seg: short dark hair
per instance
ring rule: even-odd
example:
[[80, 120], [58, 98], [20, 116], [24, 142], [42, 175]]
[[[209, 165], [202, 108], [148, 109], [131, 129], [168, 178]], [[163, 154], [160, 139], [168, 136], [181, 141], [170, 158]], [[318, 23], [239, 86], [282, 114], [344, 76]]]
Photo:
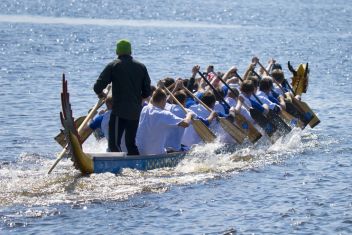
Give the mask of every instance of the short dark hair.
[[152, 102], [158, 103], [162, 101], [163, 100], [165, 100], [167, 96], [166, 97], [166, 93], [162, 90], [164, 89], [158, 88], [153, 92], [152, 97], [152, 99], [151, 97]]
[[157, 88], [153, 85], [150, 86], [151, 94], [153, 94], [153, 93], [156, 89]]
[[245, 80], [249, 80], [252, 81], [254, 87], [257, 88], [259, 85], [259, 81], [258, 77], [254, 76], [250, 76]]
[[284, 73], [281, 71], [283, 70], [275, 69], [273, 70], [272, 71], [271, 75], [273, 78], [274, 79], [280, 83], [283, 81], [284, 81]]
[[270, 91], [273, 87], [273, 83], [272, 79], [271, 79], [267, 77], [264, 78], [260, 81], [259, 86], [260, 90], [265, 92]]
[[209, 107], [213, 107], [216, 101], [215, 96], [212, 92], [208, 91], [206, 91], [201, 98], [201, 101], [204, 103]]
[[244, 81], [243, 81], [240, 88], [241, 92], [246, 93], [250, 93], [254, 92], [255, 88], [252, 80], [246, 80]]
[[163, 79], [165, 87], [168, 87], [175, 83], [175, 80], [173, 78], [167, 77]]
[[187, 96], [185, 92], [182, 90], [180, 90], [174, 93], [174, 97], [182, 104], [186, 101]]

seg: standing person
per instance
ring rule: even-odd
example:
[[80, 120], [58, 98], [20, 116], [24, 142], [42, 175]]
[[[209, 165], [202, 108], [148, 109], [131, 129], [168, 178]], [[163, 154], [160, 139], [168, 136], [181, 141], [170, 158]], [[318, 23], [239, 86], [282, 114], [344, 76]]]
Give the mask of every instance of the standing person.
[[142, 109], [142, 99], [147, 98], [150, 94], [150, 79], [145, 65], [135, 60], [131, 55], [131, 45], [129, 41], [125, 40], [118, 40], [116, 47], [116, 53], [119, 57], [108, 64], [102, 72], [94, 85], [94, 90], [98, 97], [104, 96], [103, 89], [112, 81], [112, 88], [113, 106], [109, 124], [109, 139], [108, 143], [109, 151], [114, 152], [121, 152], [121, 148], [120, 146], [123, 133], [125, 131], [125, 143], [128, 151], [128, 155], [139, 155], [138, 149], [135, 143], [135, 139], [138, 126], [140, 113]]

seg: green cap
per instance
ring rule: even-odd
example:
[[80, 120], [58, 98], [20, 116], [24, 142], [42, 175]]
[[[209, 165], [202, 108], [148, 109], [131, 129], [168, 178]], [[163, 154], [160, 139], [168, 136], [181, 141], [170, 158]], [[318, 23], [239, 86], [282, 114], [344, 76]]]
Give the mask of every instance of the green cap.
[[116, 54], [119, 55], [130, 55], [131, 53], [131, 45], [129, 41], [124, 39], [117, 41], [116, 48]]

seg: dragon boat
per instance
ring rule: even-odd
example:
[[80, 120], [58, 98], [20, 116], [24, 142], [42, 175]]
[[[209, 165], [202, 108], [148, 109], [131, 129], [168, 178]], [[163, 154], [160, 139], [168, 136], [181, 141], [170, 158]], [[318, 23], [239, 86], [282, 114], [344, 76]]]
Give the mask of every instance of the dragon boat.
[[119, 173], [122, 169], [127, 168], [142, 170], [149, 170], [166, 167], [175, 167], [185, 156], [187, 152], [176, 152], [164, 154], [150, 155], [128, 155], [124, 152], [91, 153], [85, 152], [83, 151], [82, 144], [85, 138], [84, 136], [79, 135], [79, 131], [76, 127], [77, 123], [74, 119], [72, 115], [71, 105], [69, 99], [69, 94], [67, 88], [67, 81], [63, 76], [63, 89], [61, 96], [62, 111], [60, 113], [61, 122], [63, 127], [61, 131], [65, 138], [66, 146], [66, 152], [73, 162], [76, 169], [80, 170], [83, 174], [100, 173], [110, 172], [113, 173]]

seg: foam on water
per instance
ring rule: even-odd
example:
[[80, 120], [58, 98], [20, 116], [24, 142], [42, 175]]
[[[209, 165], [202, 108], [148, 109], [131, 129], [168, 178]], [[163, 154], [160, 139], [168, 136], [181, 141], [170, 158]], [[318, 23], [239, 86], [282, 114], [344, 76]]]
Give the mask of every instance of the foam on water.
[[[159, 193], [167, 191], [173, 185], [182, 185], [205, 181], [220, 177], [224, 177], [228, 175], [278, 162], [305, 150], [314, 140], [309, 132], [296, 129], [284, 138], [280, 138], [275, 144], [269, 145], [264, 141], [255, 145], [250, 145], [242, 147], [230, 147], [218, 142], [195, 147], [177, 167], [151, 170], [146, 172], [128, 169], [123, 170], [121, 174], [116, 175], [111, 173], [95, 174], [82, 177], [79, 172], [74, 169], [70, 160], [62, 160], [52, 173], [48, 176], [47, 171], [53, 163], [52, 156], [42, 156], [37, 154], [23, 153], [16, 163], [1, 163], [0, 168], [1, 187], [0, 206], [22, 205], [33, 206], [43, 206], [66, 203], [77, 205], [98, 201], [125, 200], [133, 195], [148, 192], [154, 192]], [[85, 150], [105, 151], [106, 141], [97, 142], [90, 138], [85, 145]], [[305, 144], [302, 143], [302, 138], [305, 138]]]

